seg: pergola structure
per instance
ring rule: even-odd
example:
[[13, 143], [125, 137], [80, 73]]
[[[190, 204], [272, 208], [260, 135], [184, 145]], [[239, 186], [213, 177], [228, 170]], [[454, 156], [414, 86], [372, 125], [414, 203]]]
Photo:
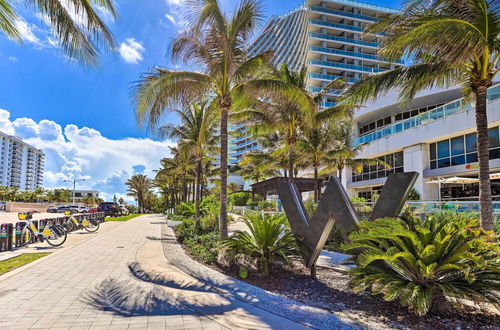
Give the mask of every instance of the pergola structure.
[[[256, 183], [251, 185], [252, 191], [254, 194], [258, 194], [263, 196], [270, 195], [277, 195], [277, 186], [279, 183], [288, 182], [288, 178], [280, 177], [276, 177]], [[303, 178], [299, 177], [293, 179], [293, 182], [297, 187], [300, 193], [311, 191], [314, 191], [316, 182], [314, 178]], [[321, 183], [323, 182], [323, 179], [317, 179], [318, 183], [318, 187], [321, 187]]]

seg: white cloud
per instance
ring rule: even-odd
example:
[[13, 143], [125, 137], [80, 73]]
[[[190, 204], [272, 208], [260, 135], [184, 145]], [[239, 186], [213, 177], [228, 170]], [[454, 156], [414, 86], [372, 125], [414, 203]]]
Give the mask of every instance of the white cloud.
[[27, 22], [23, 19], [19, 18], [15, 21], [15, 25], [19, 33], [22, 40], [25, 41], [38, 45], [40, 45], [40, 40], [35, 34], [33, 31], [36, 29], [36, 26]]
[[167, 13], [166, 15], [165, 13], [165, 16], [171, 23], [175, 25], [177, 24], [175, 18], [171, 15]]
[[143, 56], [142, 54], [145, 50], [141, 43], [136, 41], [134, 38], [127, 38], [126, 41], [121, 43], [119, 48], [119, 52], [122, 58], [128, 63], [136, 64], [143, 60]]
[[169, 5], [179, 5], [184, 3], [186, 1], [184, 0], [165, 0], [166, 4]]
[[69, 187], [63, 180], [75, 178], [84, 178], [88, 180], [78, 183], [78, 189], [98, 189], [106, 198], [111, 199], [114, 194], [121, 197], [127, 192], [124, 183], [133, 173], [142, 171], [150, 177], [154, 177], [154, 170], [160, 166], [160, 159], [170, 155], [169, 147], [175, 144], [170, 141], [157, 141], [147, 138], [134, 138], [112, 139], [105, 137], [97, 130], [86, 127], [79, 127], [72, 124], [62, 127], [54, 121], [44, 120], [37, 122], [29, 118], [19, 118], [11, 120], [9, 111], [0, 109], [0, 131], [13, 135], [18, 135], [26, 142], [44, 150], [46, 155], [45, 167], [44, 186], [48, 188]]
[[9, 56], [8, 59], [12, 62], [17, 62], [18, 60], [18, 58], [14, 56]]
[[96, 10], [99, 15], [101, 19], [107, 23], [115, 22], [115, 20], [111, 11], [104, 7], [103, 6], [95, 5]]

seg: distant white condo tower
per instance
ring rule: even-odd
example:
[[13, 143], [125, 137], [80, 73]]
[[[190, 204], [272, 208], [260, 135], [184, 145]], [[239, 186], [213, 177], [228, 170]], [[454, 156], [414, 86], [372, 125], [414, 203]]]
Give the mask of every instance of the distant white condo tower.
[[1, 146], [0, 163], [0, 186], [16, 187], [22, 190], [33, 191], [37, 188], [43, 186], [44, 164], [44, 159], [45, 155], [43, 151], [32, 146], [24, 142], [20, 137], [8, 135], [0, 131]]

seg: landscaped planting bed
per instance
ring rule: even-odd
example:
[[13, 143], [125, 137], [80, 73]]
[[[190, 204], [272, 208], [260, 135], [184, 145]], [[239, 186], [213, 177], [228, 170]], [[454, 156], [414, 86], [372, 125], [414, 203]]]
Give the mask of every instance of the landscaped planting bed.
[[[367, 327], [378, 328], [382, 325], [392, 328], [433, 329], [500, 329], [500, 312], [490, 305], [481, 313], [471, 306], [464, 310], [455, 309], [447, 314], [442, 312], [432, 311], [424, 316], [418, 316], [395, 301], [391, 302], [386, 301], [379, 295], [373, 295], [367, 291], [356, 293], [350, 285], [351, 275], [339, 272], [326, 268], [318, 268], [317, 278], [312, 278], [309, 274], [309, 270], [304, 267], [300, 258], [294, 256], [290, 265], [284, 265], [280, 263], [274, 263], [270, 276], [265, 276], [257, 269], [249, 266], [246, 279], [240, 276], [241, 266], [234, 263], [228, 263], [222, 258], [214, 258], [221, 249], [216, 243], [216, 238], [210, 235], [210, 245], [203, 237], [199, 242], [204, 248], [200, 255], [200, 246], [193, 244], [193, 240], [179, 239], [179, 230], [174, 229], [179, 241], [187, 254], [196, 260], [218, 271], [269, 291], [306, 304], [348, 317]], [[206, 237], [206, 233], [201, 236]]]

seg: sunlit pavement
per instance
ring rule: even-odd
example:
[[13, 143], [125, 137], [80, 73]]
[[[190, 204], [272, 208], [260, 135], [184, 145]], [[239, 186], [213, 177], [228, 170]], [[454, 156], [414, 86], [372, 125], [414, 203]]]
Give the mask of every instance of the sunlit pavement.
[[144, 215], [94, 235], [74, 245], [0, 277], [0, 328], [26, 329], [31, 328], [114, 329], [136, 328], [167, 329], [274, 328], [302, 328], [301, 325], [239, 301], [228, 301], [209, 288], [167, 263], [162, 254], [160, 227], [165, 218], [153, 215]]

